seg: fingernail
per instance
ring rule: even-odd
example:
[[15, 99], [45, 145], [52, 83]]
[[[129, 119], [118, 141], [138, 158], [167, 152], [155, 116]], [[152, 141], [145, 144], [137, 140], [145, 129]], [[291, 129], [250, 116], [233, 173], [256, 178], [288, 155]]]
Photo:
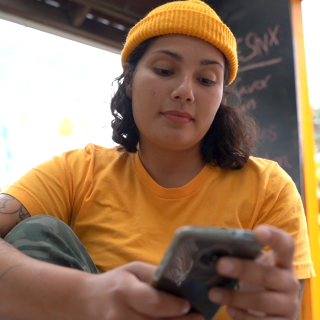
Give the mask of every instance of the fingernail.
[[220, 291], [215, 290], [211, 290], [209, 293], [209, 299], [214, 302], [218, 302], [218, 303], [222, 301], [223, 295]]
[[190, 308], [190, 304], [189, 303], [185, 303], [182, 308], [182, 313], [184, 314], [189, 312]]
[[219, 270], [220, 270], [224, 273], [229, 274], [233, 271], [235, 266], [233, 262], [228, 259], [221, 259], [221, 261], [219, 263]]
[[248, 309], [247, 312], [250, 316], [251, 315], [258, 317], [265, 317], [266, 315], [267, 314], [263, 312], [250, 309]]

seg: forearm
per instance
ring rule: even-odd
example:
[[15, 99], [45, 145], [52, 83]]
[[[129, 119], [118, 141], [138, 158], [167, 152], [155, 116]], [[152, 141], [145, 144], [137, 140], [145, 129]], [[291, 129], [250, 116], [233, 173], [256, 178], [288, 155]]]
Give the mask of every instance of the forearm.
[[21, 320], [41, 320], [45, 319], [49, 320], [82, 319], [85, 315], [81, 308], [85, 306], [82, 295], [84, 291], [82, 285], [85, 277], [92, 277], [92, 275], [79, 271], [56, 266], [33, 259], [25, 255], [0, 238], [0, 319]]

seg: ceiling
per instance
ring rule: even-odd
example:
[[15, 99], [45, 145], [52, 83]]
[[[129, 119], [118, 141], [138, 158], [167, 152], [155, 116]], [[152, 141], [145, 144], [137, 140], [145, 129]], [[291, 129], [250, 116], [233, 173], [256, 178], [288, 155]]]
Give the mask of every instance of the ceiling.
[[103, 45], [117, 51], [121, 51], [127, 33], [131, 27], [153, 8], [165, 3], [169, 1], [163, 0], [0, 0], [0, 13], [7, 15], [9, 20], [17, 21], [16, 18], [26, 22], [35, 23], [41, 30], [41, 26], [48, 27], [52, 30], [59, 31], [65, 35], [73, 36], [77, 39], [88, 40], [97, 44]]

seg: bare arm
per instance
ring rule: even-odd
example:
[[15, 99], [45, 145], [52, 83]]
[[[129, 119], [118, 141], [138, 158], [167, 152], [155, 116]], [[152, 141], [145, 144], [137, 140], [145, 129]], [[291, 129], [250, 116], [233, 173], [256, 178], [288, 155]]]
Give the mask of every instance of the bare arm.
[[0, 237], [4, 238], [3, 237], [12, 230], [12, 228], [20, 222], [29, 217], [30, 217], [30, 214], [22, 204], [12, 196], [4, 194], [0, 194]]
[[82, 283], [87, 275], [82, 272], [48, 264], [31, 258], [25, 255], [0, 238], [0, 319], [9, 319], [13, 320], [24, 319], [28, 320], [47, 319], [70, 319], [70, 314], [75, 315], [74, 319], [82, 319], [80, 314], [78, 314], [79, 305], [84, 303], [76, 290], [82, 290]]
[[[73, 303], [69, 300], [69, 306], [58, 296], [68, 299], [63, 290], [72, 294], [73, 290], [82, 282], [79, 278], [84, 276], [80, 272], [51, 265], [32, 259], [20, 252], [2, 239], [20, 222], [31, 216], [23, 205], [13, 197], [2, 193], [0, 196], [0, 302], [0, 319], [30, 319], [44, 319], [48, 317], [48, 310], [58, 310], [60, 305], [70, 309], [71, 313]], [[57, 314], [50, 317], [61, 318], [61, 314]], [[19, 308], [15, 307], [19, 304]]]

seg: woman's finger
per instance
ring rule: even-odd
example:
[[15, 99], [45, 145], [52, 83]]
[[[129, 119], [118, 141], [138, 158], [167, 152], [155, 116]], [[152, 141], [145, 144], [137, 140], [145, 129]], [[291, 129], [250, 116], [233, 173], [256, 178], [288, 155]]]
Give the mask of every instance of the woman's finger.
[[262, 314], [259, 315], [259, 313], [253, 312], [249, 312], [238, 309], [232, 308], [227, 308], [227, 311], [230, 316], [235, 320], [284, 320], [283, 317], [279, 317], [269, 316]]
[[275, 254], [275, 264], [282, 268], [287, 268], [292, 269], [293, 267], [294, 247], [294, 240], [289, 234], [282, 230], [271, 226], [259, 226], [254, 230], [257, 240], [261, 243], [266, 246], [270, 246]]
[[299, 282], [293, 273], [287, 270], [276, 267], [258, 263], [254, 261], [243, 259], [227, 257], [224, 257], [218, 260], [217, 267], [217, 271], [222, 275], [237, 279], [257, 285], [270, 290], [286, 292], [292, 292], [290, 291], [298, 292], [299, 286]]
[[245, 311], [250, 310], [256, 310], [260, 312], [264, 312], [266, 315], [281, 316], [287, 316], [292, 313], [296, 312], [298, 308], [298, 297], [294, 298], [290, 296], [280, 293], [268, 291], [256, 292], [244, 292], [219, 288], [214, 288], [209, 291], [209, 299], [213, 302], [231, 307]]
[[157, 267], [154, 265], [148, 263], [137, 261], [135, 261], [127, 264], [119, 268], [122, 268], [128, 271], [137, 277], [140, 281], [151, 284], [153, 276], [156, 271]]

